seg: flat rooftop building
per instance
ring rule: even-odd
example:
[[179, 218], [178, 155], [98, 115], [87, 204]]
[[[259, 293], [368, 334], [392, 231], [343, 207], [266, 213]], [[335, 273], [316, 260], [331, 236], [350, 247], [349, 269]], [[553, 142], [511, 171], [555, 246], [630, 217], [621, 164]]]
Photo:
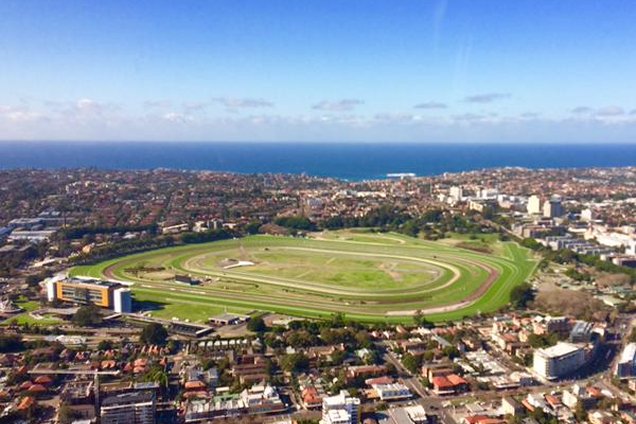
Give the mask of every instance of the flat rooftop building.
[[616, 372], [617, 377], [621, 378], [633, 376], [636, 374], [636, 343], [628, 343], [625, 347], [621, 353], [619, 360], [617, 365]]
[[320, 424], [358, 424], [360, 420], [360, 399], [350, 396], [348, 392], [343, 390], [337, 395], [323, 398], [322, 417]]
[[156, 421], [156, 401], [154, 393], [150, 391], [139, 391], [141, 392], [125, 393], [107, 397], [102, 400], [100, 411], [101, 424], [122, 424], [126, 423], [143, 424], [154, 424]]
[[127, 286], [113, 282], [98, 280], [67, 279], [65, 280], [50, 280], [46, 282], [47, 298], [50, 302], [55, 300], [80, 304], [92, 304], [104, 308], [113, 310], [120, 313], [128, 313], [132, 311], [132, 298], [130, 290]]
[[542, 349], [535, 350], [533, 360], [533, 368], [536, 373], [547, 380], [553, 380], [564, 376], [574, 371], [582, 366], [585, 362], [585, 354], [581, 347], [568, 343], [560, 342], [554, 346]]

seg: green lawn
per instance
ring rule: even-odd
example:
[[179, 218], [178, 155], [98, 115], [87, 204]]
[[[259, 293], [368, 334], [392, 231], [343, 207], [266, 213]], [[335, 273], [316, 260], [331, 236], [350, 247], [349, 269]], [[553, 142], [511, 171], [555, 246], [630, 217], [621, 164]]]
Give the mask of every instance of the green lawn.
[[27, 323], [30, 325], [38, 325], [43, 326], [59, 324], [63, 321], [56, 317], [48, 315], [44, 315], [41, 319], [37, 319], [31, 316], [30, 313], [41, 308], [40, 304], [36, 301], [32, 301], [23, 297], [18, 299], [19, 300], [14, 303], [25, 311], [24, 312], [16, 315], [2, 322], [0, 325], [7, 325], [13, 322], [21, 325]]

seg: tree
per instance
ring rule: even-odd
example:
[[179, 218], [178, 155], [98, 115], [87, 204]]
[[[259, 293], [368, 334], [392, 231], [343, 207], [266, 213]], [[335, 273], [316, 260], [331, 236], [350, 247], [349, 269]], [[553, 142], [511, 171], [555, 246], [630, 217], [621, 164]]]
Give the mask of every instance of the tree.
[[521, 242], [520, 244], [524, 247], [528, 248], [532, 250], [538, 250], [542, 248], [542, 246], [538, 241], [533, 238], [524, 238]]
[[421, 357], [417, 357], [409, 353], [407, 353], [403, 356], [402, 361], [402, 363], [405, 368], [409, 371], [414, 374], [417, 374], [419, 370], [421, 363]]
[[104, 340], [100, 341], [97, 347], [98, 350], [109, 350], [113, 348], [113, 344], [111, 340]]
[[162, 346], [166, 344], [168, 333], [166, 329], [162, 325], [158, 323], [151, 323], [146, 325], [142, 331], [140, 338], [140, 341], [145, 344], [154, 345], [158, 345]]
[[418, 326], [426, 328], [430, 328], [434, 327], [434, 324], [426, 319], [426, 318], [421, 310], [417, 310], [414, 315], [413, 317], [414, 323]]
[[100, 325], [102, 322], [102, 318], [99, 310], [96, 306], [92, 305], [84, 305], [86, 306], [81, 306], [73, 316], [72, 321], [75, 324], [82, 327], [88, 327]]
[[366, 365], [372, 365], [379, 364], [381, 361], [381, 357], [377, 351], [373, 350], [372, 350], [364, 357], [364, 361]]
[[285, 355], [281, 360], [280, 364], [282, 369], [288, 372], [295, 372], [308, 369], [309, 365], [309, 359], [302, 353], [292, 353], [294, 354]]
[[454, 346], [448, 346], [443, 349], [443, 354], [449, 358], [452, 359], [456, 358], [460, 356], [460, 353], [458, 349]]
[[162, 367], [158, 366], [154, 366], [144, 375], [143, 380], [147, 382], [155, 382], [159, 384], [162, 388], [168, 388], [169, 382], [169, 377], [166, 371]]
[[312, 231], [316, 229], [316, 227], [307, 217], [301, 216], [292, 216], [290, 217], [280, 217], [275, 220], [275, 224], [288, 228], [297, 230]]
[[526, 307], [528, 303], [534, 299], [534, 293], [531, 285], [527, 283], [522, 283], [512, 289], [510, 296], [510, 300], [512, 304], [515, 308], [521, 308]]
[[24, 345], [22, 339], [19, 335], [0, 335], [0, 352], [4, 353], [20, 351], [24, 349]]
[[586, 421], [588, 417], [588, 413], [582, 401], [578, 401], [576, 404], [574, 414], [576, 418], [579, 422], [584, 422]]
[[262, 225], [260, 221], [251, 221], [251, 222], [247, 224], [245, 229], [246, 233], [251, 235], [258, 234], [259, 231], [261, 226]]
[[258, 316], [259, 317], [254, 317], [249, 320], [247, 324], [247, 329], [254, 332], [259, 333], [266, 331], [266, 325], [262, 317]]
[[79, 416], [67, 405], [63, 405], [59, 407], [58, 416], [58, 420], [60, 424], [71, 424]]

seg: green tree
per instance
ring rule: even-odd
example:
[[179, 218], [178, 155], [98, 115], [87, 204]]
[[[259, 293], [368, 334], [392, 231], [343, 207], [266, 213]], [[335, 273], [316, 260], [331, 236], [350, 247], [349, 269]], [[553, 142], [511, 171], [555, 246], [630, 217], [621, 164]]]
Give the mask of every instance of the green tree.
[[525, 238], [519, 243], [523, 246], [532, 250], [539, 250], [542, 246], [538, 241], [533, 238]]
[[526, 307], [528, 303], [534, 299], [534, 292], [531, 285], [525, 282], [513, 288], [510, 295], [510, 301], [512, 305], [516, 308], [521, 308]]
[[58, 411], [58, 422], [61, 424], [70, 424], [79, 416], [67, 405], [61, 405]]
[[104, 340], [100, 341], [97, 347], [98, 350], [109, 350], [113, 348], [113, 344], [111, 340]]
[[0, 352], [2, 353], [15, 352], [20, 351], [24, 349], [24, 344], [21, 337], [18, 335], [0, 335]]
[[280, 364], [282, 369], [288, 372], [296, 372], [308, 369], [309, 367], [309, 359], [302, 353], [292, 353], [284, 356], [281, 360]]
[[259, 231], [261, 226], [261, 222], [259, 221], [252, 221], [246, 226], [245, 231], [248, 232], [246, 233], [251, 235], [258, 234]]
[[144, 327], [140, 336], [140, 341], [145, 344], [162, 346], [165, 345], [168, 337], [168, 332], [161, 324], [157, 323], [150, 323]]
[[262, 317], [258, 316], [250, 319], [247, 324], [247, 329], [254, 332], [259, 333], [265, 332], [267, 328], [265, 323]]
[[381, 361], [381, 357], [377, 351], [376, 350], [372, 350], [364, 357], [364, 361], [366, 365], [372, 365], [379, 364]]
[[102, 317], [99, 310], [96, 306], [92, 305], [84, 305], [86, 306], [81, 306], [73, 316], [72, 321], [75, 324], [82, 327], [88, 327], [100, 325], [102, 322]]
[[588, 413], [583, 403], [584, 402], [578, 401], [576, 404], [574, 414], [578, 422], [584, 422], [586, 421], [588, 417]]
[[402, 358], [402, 363], [405, 368], [409, 371], [414, 374], [417, 374], [421, 365], [421, 357], [417, 357], [409, 353], [406, 353]]
[[425, 316], [421, 310], [417, 310], [413, 316], [414, 324], [421, 327], [430, 328], [434, 327], [433, 323], [427, 320]]

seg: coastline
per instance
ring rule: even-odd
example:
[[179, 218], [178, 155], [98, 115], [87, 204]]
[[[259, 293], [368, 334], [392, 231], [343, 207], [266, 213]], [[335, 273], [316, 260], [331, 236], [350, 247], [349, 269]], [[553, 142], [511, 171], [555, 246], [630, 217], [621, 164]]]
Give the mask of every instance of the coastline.
[[391, 174], [412, 174], [421, 177], [485, 169], [512, 167], [539, 169], [601, 168], [636, 166], [636, 144], [593, 145], [589, 144], [530, 145], [524, 144], [427, 144], [405, 143], [309, 143], [211, 142], [61, 142], [57, 141], [0, 142], [0, 169], [50, 169], [89, 168], [123, 170], [165, 169], [225, 172], [245, 174], [303, 174], [319, 177], [330, 177], [350, 181], [389, 179]]

